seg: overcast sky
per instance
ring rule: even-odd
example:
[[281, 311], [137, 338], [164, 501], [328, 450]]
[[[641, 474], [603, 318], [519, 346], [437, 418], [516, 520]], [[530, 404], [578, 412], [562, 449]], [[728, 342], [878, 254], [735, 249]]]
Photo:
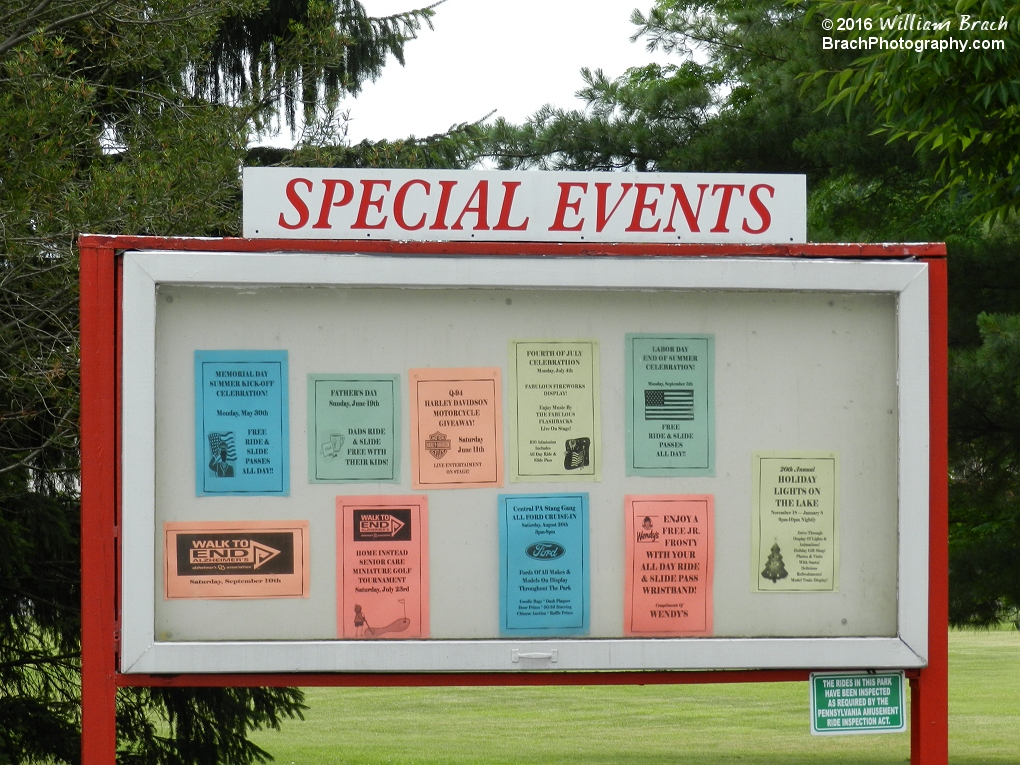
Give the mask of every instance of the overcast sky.
[[[351, 117], [349, 137], [350, 141], [429, 135], [447, 130], [453, 124], [478, 120], [495, 109], [497, 115], [519, 123], [546, 103], [577, 109], [583, 104], [573, 94], [582, 87], [580, 68], [601, 68], [610, 76], [620, 75], [627, 67], [668, 59], [660, 53], [647, 54], [643, 41], [629, 42], [635, 28], [628, 20], [635, 6], [646, 12], [653, 0], [515, 0], [509, 3], [492, 0], [448, 0], [436, 9], [433, 32], [427, 29], [405, 46], [405, 68], [391, 60], [376, 83], [366, 83], [360, 96], [345, 103]], [[387, 15], [425, 4], [409, 0], [362, 0], [372, 16]]]

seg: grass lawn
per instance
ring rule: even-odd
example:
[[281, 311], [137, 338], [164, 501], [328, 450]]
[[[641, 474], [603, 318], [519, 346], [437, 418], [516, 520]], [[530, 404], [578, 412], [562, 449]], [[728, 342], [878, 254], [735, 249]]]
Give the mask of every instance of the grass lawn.
[[[606, 687], [378, 689], [308, 689], [306, 721], [286, 723], [282, 731], [257, 732], [252, 738], [285, 765], [390, 765], [553, 763], [652, 765], [718, 765], [738, 762], [756, 765], [884, 765], [909, 761], [909, 733], [820, 737], [808, 734], [808, 692], [806, 682], [737, 685]], [[1020, 632], [1004, 631], [953, 631], [950, 635], [950, 760], [953, 765], [1020, 763]]]

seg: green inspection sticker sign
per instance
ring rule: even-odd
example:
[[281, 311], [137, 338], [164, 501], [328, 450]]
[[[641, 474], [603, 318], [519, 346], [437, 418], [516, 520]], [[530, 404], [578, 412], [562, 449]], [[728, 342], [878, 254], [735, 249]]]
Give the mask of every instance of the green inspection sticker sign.
[[893, 733], [906, 731], [906, 709], [903, 671], [873, 673], [810, 673], [811, 733], [817, 735], [840, 734]]

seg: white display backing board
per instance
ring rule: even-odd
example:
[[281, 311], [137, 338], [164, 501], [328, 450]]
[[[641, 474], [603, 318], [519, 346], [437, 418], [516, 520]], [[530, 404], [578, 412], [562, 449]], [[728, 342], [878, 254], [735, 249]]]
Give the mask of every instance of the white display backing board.
[[[918, 263], [727, 259], [446, 259], [327, 255], [132, 253], [125, 255], [124, 342], [124, 625], [122, 672], [751, 668], [766, 667], [916, 667], [926, 656], [927, 528], [927, 288], [925, 267]], [[422, 493], [411, 489], [407, 415], [403, 424], [401, 484], [307, 484], [306, 375], [312, 373], [400, 373], [403, 412], [408, 413], [407, 370], [413, 367], [506, 366], [508, 339], [551, 339], [597, 339], [600, 343], [604, 457], [601, 483], [506, 484], [501, 490], [430, 490], [431, 639], [427, 641], [336, 641], [334, 500], [337, 495]], [[289, 351], [292, 483], [290, 497], [195, 497], [193, 356], [195, 349], [269, 349]], [[499, 639], [497, 494], [588, 490], [591, 500], [591, 635], [583, 640]], [[715, 335], [717, 464], [715, 477], [625, 477], [624, 472], [624, 335], [629, 332], [695, 333]], [[623, 639], [624, 494], [707, 494], [715, 495], [715, 627], [712, 639]], [[840, 455], [840, 591], [833, 593], [750, 593], [752, 451], [834, 451]], [[242, 519], [311, 521], [311, 598], [243, 601], [162, 599], [162, 522]]]

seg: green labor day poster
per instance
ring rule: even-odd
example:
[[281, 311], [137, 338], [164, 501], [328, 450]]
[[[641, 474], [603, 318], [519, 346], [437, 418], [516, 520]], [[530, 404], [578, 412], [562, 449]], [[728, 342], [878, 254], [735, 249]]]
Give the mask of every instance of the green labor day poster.
[[666, 476], [713, 476], [715, 472], [714, 362], [714, 337], [709, 335], [629, 334], [626, 338], [626, 391], [627, 475]]

